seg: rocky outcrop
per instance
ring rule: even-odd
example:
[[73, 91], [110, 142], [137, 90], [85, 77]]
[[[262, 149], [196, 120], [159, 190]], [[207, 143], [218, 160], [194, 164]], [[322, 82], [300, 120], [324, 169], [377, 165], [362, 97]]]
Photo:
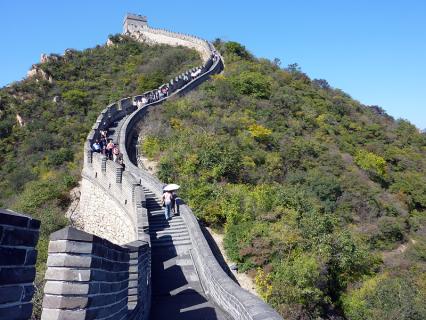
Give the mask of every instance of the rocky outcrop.
[[50, 83], [53, 83], [53, 77], [47, 72], [42, 69], [39, 65], [35, 64], [36, 65], [32, 65], [32, 67], [27, 73], [27, 78], [35, 78], [47, 81]]
[[16, 118], [17, 122], [21, 128], [22, 127], [26, 124], [25, 123], [22, 117], [18, 114], [16, 114]]
[[62, 57], [56, 54], [53, 54], [49, 55], [42, 53], [40, 59], [40, 63], [46, 63], [54, 61], [59, 61], [61, 58]]

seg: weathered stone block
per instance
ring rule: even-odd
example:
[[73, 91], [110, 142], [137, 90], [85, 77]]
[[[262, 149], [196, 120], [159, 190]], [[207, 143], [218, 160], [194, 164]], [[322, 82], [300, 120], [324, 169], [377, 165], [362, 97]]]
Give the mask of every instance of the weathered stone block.
[[60, 254], [52, 254], [48, 256], [47, 262], [47, 266], [50, 267], [82, 267], [89, 268], [91, 265], [92, 257], [87, 255], [80, 255]]
[[1, 247], [0, 245], [0, 265], [7, 265], [5, 266], [14, 265], [23, 265], [25, 261], [26, 255], [27, 250], [25, 249], [16, 248], [12, 247]]
[[37, 230], [28, 230], [20, 229], [18, 230], [10, 228], [5, 228], [3, 232], [3, 237], [1, 241], [1, 245], [20, 246], [28, 246], [33, 247], [37, 244], [39, 233]]
[[3, 304], [9, 303], [16, 302], [20, 301], [22, 295], [23, 287], [21, 286], [10, 286], [6, 287], [0, 287], [0, 305]]
[[76, 269], [49, 267], [46, 272], [45, 277], [46, 280], [53, 280], [72, 281], [76, 281], [80, 282], [85, 281], [90, 281], [91, 271], [90, 269]]
[[43, 308], [43, 310], [41, 318], [43, 320], [86, 320], [86, 311], [84, 310], [65, 310], [53, 309]]
[[35, 277], [35, 268], [33, 267], [2, 267], [0, 270], [0, 283], [4, 285], [7, 284], [32, 283]]
[[15, 212], [10, 210], [2, 209], [0, 207], [0, 224], [3, 225], [17, 226], [22, 227], [26, 227], [28, 226], [28, 222], [30, 218], [24, 215]]
[[27, 302], [31, 301], [32, 298], [35, 292], [35, 287], [32, 285], [26, 285], [28, 286], [24, 286], [24, 288], [22, 296], [22, 301]]
[[65, 296], [51, 295], [45, 294], [43, 301], [43, 308], [54, 309], [83, 309], [87, 307], [89, 299], [88, 297], [74, 296]]
[[44, 294], [65, 295], [86, 295], [90, 293], [95, 293], [96, 289], [92, 290], [95, 284], [82, 283], [71, 282], [57, 281], [47, 281], [44, 288]]
[[77, 229], [68, 226], [55, 232], [50, 235], [50, 240], [69, 240], [84, 241], [89, 242], [93, 241], [93, 235]]
[[93, 246], [91, 242], [85, 242], [66, 240], [58, 240], [54, 241], [50, 241], [48, 251], [50, 253], [86, 253], [88, 254], [92, 252], [92, 250]]
[[26, 304], [22, 304], [7, 306], [1, 306], [0, 304], [0, 319], [11, 320], [26, 320], [30, 318], [31, 317], [32, 309], [32, 304], [30, 303], [24, 303]]
[[27, 252], [25, 261], [24, 265], [29, 266], [34, 265], [36, 264], [37, 254], [37, 250], [33, 249], [28, 249]]

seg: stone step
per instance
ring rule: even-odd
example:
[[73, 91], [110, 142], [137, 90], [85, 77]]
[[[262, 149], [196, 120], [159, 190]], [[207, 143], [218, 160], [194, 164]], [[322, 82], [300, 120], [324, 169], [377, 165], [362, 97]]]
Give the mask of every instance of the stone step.
[[[165, 222], [165, 216], [163, 212], [154, 215], [150, 215], [149, 217], [149, 221], [157, 222], [160, 221], [164, 220]], [[172, 216], [172, 220], [178, 221], [183, 220], [181, 216]]]
[[171, 225], [173, 226], [167, 225], [153, 225], [149, 227], [149, 231], [152, 232], [156, 231], [169, 230], [187, 230], [186, 226], [184, 225]]
[[191, 241], [188, 239], [187, 241], [186, 239], [184, 240], [165, 241], [157, 242], [153, 242], [151, 243], [152, 247], [175, 247], [191, 245]]
[[151, 217], [162, 216], [164, 217], [164, 210], [165, 212], [164, 208], [160, 209], [154, 210], [149, 210], [150, 215]]
[[165, 219], [164, 214], [162, 218], [148, 218], [149, 223], [154, 225], [155, 224], [163, 224], [168, 225], [180, 223], [181, 224], [185, 224], [185, 222], [183, 219], [176, 217], [172, 217], [171, 219], [167, 220]]
[[161, 203], [161, 201], [156, 199], [150, 198], [149, 198], [145, 200], [148, 206], [149, 205], [160, 205]]
[[151, 241], [152, 243], [156, 242], [165, 242], [178, 241], [185, 240], [190, 241], [189, 234], [178, 235], [174, 235], [167, 234], [163, 235], [160, 235], [159, 239], [154, 236], [151, 236]]
[[157, 236], [151, 235], [151, 241], [154, 242], [158, 242], [174, 240], [179, 240], [190, 239], [189, 234], [162, 234]]
[[180, 226], [171, 228], [159, 227], [153, 227], [149, 228], [149, 233], [154, 232], [162, 231], [166, 231], [170, 232], [171, 231], [175, 231], [180, 232], [187, 231], [187, 228], [185, 227]]
[[167, 234], [188, 234], [188, 230], [185, 228], [173, 229], [167, 228], [169, 229], [160, 230], [154, 231], [156, 230], [149, 231], [149, 234], [154, 235], [154, 234], [158, 235]]
[[151, 226], [148, 228], [150, 232], [166, 230], [187, 230], [186, 226], [184, 225], [177, 225], [173, 226], [163, 225], [165, 226], [159, 225], [155, 225], [157, 226]]
[[159, 225], [164, 226], [181, 225], [185, 225], [185, 222], [181, 219], [174, 219], [166, 220], [165, 218], [163, 219], [159, 219], [155, 220], [148, 219], [150, 226], [155, 226]]
[[[164, 212], [160, 212], [162, 213], [157, 213], [153, 215], [148, 215], [148, 219], [151, 221], [156, 222], [163, 220], [166, 221], [165, 218]], [[171, 220], [167, 220], [170, 221], [174, 221], [172, 220], [179, 221], [183, 221], [182, 217], [179, 215], [175, 215], [171, 214]]]

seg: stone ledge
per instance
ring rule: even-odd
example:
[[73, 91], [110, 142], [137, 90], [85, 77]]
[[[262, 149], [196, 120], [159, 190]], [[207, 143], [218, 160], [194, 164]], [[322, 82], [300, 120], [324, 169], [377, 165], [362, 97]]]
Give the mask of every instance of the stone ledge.
[[40, 221], [32, 218], [29, 216], [25, 215], [9, 210], [0, 208], [0, 225], [5, 225], [12, 226], [21, 227], [38, 230], [40, 227]]
[[50, 253], [85, 253], [89, 254], [92, 253], [93, 244], [90, 242], [83, 242], [68, 240], [52, 240], [49, 242], [48, 251]]
[[51, 234], [49, 239], [52, 241], [57, 240], [71, 240], [88, 242], [92, 242], [94, 237], [93, 235], [69, 226], [66, 227], [55, 232]]

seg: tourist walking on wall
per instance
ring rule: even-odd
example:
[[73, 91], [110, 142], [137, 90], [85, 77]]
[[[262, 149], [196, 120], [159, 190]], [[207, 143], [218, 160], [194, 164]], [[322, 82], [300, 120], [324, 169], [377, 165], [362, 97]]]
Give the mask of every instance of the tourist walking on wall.
[[92, 149], [95, 152], [99, 152], [97, 153], [101, 152], [101, 146], [99, 142], [99, 140], [96, 140], [94, 144], [93, 142]]
[[112, 150], [113, 157], [113, 161], [118, 162], [118, 159], [120, 152], [117, 146], [115, 144]]
[[171, 211], [172, 197], [172, 193], [169, 191], [167, 191], [163, 193], [163, 195], [162, 199], [165, 210], [165, 212], [164, 210], [166, 220], [168, 220], [170, 219]]
[[111, 160], [112, 158], [112, 151], [114, 147], [114, 144], [111, 139], [107, 144], [106, 149], [107, 158]]
[[177, 195], [176, 191], [172, 191], [171, 207], [172, 209], [173, 215], [176, 215], [177, 213], [176, 203]]

